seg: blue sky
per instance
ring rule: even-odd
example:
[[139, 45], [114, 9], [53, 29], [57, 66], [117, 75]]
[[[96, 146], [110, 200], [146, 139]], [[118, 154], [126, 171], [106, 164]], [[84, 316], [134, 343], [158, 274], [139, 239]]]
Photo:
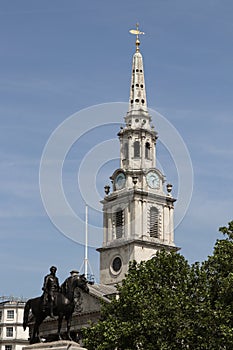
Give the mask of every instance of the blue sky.
[[[1, 122], [0, 153], [1, 157], [0, 188], [1, 281], [0, 294], [30, 297], [40, 294], [43, 278], [51, 264], [57, 265], [60, 280], [66, 278], [70, 270], [81, 266], [84, 256], [83, 246], [59, 232], [49, 219], [42, 202], [39, 185], [39, 169], [41, 156], [46, 143], [54, 130], [71, 115], [85, 108], [109, 102], [127, 102], [129, 94], [131, 63], [134, 50], [134, 39], [128, 32], [138, 22], [146, 34], [140, 41], [144, 62], [148, 105], [166, 117], [182, 137], [189, 151], [193, 166], [194, 184], [190, 206], [181, 224], [176, 228], [175, 237], [176, 244], [182, 248], [181, 253], [191, 262], [204, 260], [211, 252], [218, 233], [218, 228], [232, 219], [232, 206], [233, 190], [231, 186], [233, 170], [233, 100], [232, 96], [233, 76], [232, 64], [233, 52], [233, 2], [225, 0], [191, 0], [105, 1], [52, 0], [48, 1], [2, 0], [0, 6], [0, 118]], [[89, 150], [107, 140], [115, 138], [124, 115], [120, 114], [115, 124], [89, 130], [71, 149], [64, 164], [63, 179], [67, 198], [82, 223], [77, 229], [79, 235], [84, 234], [84, 202], [77, 184], [79, 167]], [[177, 177], [172, 160], [162, 143], [158, 142], [157, 152], [158, 160], [168, 179], [172, 180], [176, 194]], [[103, 196], [102, 188], [118, 162], [111, 159], [96, 172], [96, 186], [99, 197]], [[98, 210], [90, 208], [89, 217], [91, 226], [100, 228], [102, 217]], [[98, 255], [93, 247], [88, 252], [92, 269], [98, 281]]]

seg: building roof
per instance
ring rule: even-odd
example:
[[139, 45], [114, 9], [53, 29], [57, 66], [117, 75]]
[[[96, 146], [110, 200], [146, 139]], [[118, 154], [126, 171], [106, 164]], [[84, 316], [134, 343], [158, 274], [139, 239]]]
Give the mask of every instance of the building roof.
[[22, 307], [23, 305], [23, 308], [26, 302], [25, 300], [5, 300], [1, 302], [0, 303], [0, 309], [2, 306], [2, 308], [6, 306], [9, 307]]
[[110, 301], [109, 299], [117, 293], [117, 289], [115, 286], [111, 285], [98, 284], [94, 284], [89, 286], [89, 294], [98, 298], [100, 298], [108, 302]]
[[3, 296], [5, 295], [1, 296], [0, 297], [0, 304], [4, 303], [17, 302], [26, 302], [27, 299], [22, 297], [8, 296]]

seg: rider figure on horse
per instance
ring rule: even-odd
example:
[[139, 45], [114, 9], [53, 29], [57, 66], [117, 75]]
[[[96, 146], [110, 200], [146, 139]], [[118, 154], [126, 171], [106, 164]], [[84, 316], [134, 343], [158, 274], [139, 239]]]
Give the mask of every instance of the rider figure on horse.
[[74, 284], [74, 280], [79, 279], [79, 271], [75, 270], [71, 270], [73, 271], [70, 271], [70, 276], [62, 283], [61, 288], [61, 292], [70, 300], [72, 300], [73, 296], [73, 288], [72, 288]]
[[44, 279], [44, 283], [42, 289], [44, 291], [43, 296], [43, 310], [45, 310], [46, 306], [49, 306], [50, 308], [50, 315], [53, 319], [54, 317], [54, 316], [53, 312], [56, 301], [55, 298], [60, 289], [59, 285], [59, 281], [56, 275], [57, 268], [54, 266], [53, 265], [50, 269], [50, 274], [46, 275]]

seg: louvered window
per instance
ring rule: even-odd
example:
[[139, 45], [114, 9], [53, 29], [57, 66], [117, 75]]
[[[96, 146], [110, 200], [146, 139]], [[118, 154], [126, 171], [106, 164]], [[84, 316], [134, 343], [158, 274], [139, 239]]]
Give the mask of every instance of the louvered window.
[[150, 236], [153, 237], [158, 238], [159, 236], [159, 229], [158, 225], [159, 221], [159, 213], [157, 208], [153, 207], [150, 210]]
[[121, 208], [118, 208], [116, 214], [116, 238], [118, 239], [122, 237], [123, 233], [123, 212]]

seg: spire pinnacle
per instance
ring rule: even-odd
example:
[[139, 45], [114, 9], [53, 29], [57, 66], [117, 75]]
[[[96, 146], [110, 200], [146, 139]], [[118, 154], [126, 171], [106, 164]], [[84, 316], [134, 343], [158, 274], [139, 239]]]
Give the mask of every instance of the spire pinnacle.
[[129, 111], [139, 111], [139, 110], [143, 111], [147, 113], [147, 108], [146, 95], [145, 84], [143, 64], [143, 60], [142, 55], [139, 49], [140, 42], [139, 37], [139, 36], [145, 34], [139, 30], [139, 25], [137, 22], [136, 27], [136, 29], [129, 30], [131, 34], [136, 35], [136, 51], [133, 56], [132, 73], [131, 78], [130, 97], [130, 101]]
[[139, 52], [140, 50], [139, 48], [140, 44], [139, 35], [143, 35], [146, 33], [139, 31], [139, 23], [136, 23], [136, 31], [135, 29], [131, 29], [129, 32], [134, 35], [136, 35], [136, 43], [135, 41], [136, 47], [136, 52]]

